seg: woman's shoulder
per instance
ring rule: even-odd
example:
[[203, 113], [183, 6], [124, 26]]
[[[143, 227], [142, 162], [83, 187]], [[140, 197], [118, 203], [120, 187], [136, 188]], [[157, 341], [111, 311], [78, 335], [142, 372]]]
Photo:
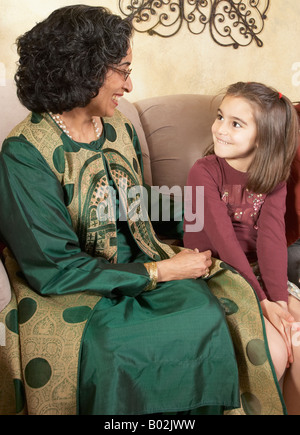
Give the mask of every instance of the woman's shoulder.
[[113, 116], [109, 117], [105, 117], [104, 116], [103, 121], [105, 124], [116, 125], [121, 125], [123, 128], [125, 123], [131, 125], [131, 122], [126, 115], [121, 112], [120, 110], [116, 109], [114, 112]]
[[1, 150], [1, 154], [17, 154], [16, 158], [17, 157], [27, 152], [28, 149], [31, 150], [34, 148], [30, 140], [30, 136], [32, 136], [28, 134], [29, 127], [32, 122], [32, 113], [29, 113], [23, 121], [14, 126], [3, 142]]
[[60, 138], [62, 132], [53, 120], [52, 122], [53, 126], [51, 127], [50, 116], [46, 114], [41, 114], [30, 112], [25, 119], [14, 127], [11, 132], [7, 135], [6, 141], [12, 142], [17, 141], [30, 143], [37, 148], [47, 145], [49, 148], [52, 144], [56, 145]]
[[102, 119], [106, 133], [108, 138], [108, 140], [111, 135], [112, 134], [116, 136], [117, 138], [118, 134], [124, 135], [122, 134], [127, 131], [127, 132], [132, 140], [134, 135], [134, 131], [135, 131], [132, 123], [122, 112], [116, 109], [112, 117], [103, 117]]
[[[48, 166], [52, 168], [52, 166], [58, 166], [57, 162], [65, 159], [62, 152], [63, 144], [61, 137], [61, 131], [54, 125], [55, 129], [52, 129], [47, 118], [41, 114], [30, 113], [23, 121], [14, 127], [3, 143], [0, 155], [3, 162], [5, 160], [7, 165], [9, 164], [13, 165], [18, 164], [27, 165], [29, 167], [35, 167]], [[61, 172], [60, 167], [57, 172]]]
[[22, 121], [13, 127], [13, 128], [7, 136], [6, 139], [20, 137], [23, 135], [24, 129], [25, 131], [28, 125], [31, 121], [32, 115], [32, 113], [29, 113]]

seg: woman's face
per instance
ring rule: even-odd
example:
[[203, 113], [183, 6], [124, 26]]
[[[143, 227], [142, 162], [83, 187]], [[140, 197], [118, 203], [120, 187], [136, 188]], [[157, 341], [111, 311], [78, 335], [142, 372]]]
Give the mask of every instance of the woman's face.
[[[119, 99], [126, 93], [131, 92], [133, 88], [130, 76], [125, 80], [124, 76], [121, 72], [111, 69], [109, 69], [106, 76], [105, 81], [98, 94], [95, 98], [92, 99], [87, 108], [91, 116], [104, 117], [112, 117], [116, 108], [117, 108]], [[129, 70], [132, 62], [132, 51], [130, 46], [127, 53], [127, 54], [116, 68], [125, 72]]]
[[257, 128], [254, 113], [254, 109], [246, 99], [239, 97], [228, 96], [224, 98], [219, 109], [217, 118], [212, 127], [214, 143], [214, 151], [216, 155], [224, 159], [233, 167], [238, 170], [245, 172], [247, 171], [253, 159], [257, 149], [256, 136], [257, 138]]

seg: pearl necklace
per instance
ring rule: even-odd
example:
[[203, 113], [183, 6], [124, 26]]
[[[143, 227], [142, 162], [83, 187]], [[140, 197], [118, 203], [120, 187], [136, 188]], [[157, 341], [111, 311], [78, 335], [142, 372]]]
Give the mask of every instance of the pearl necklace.
[[[61, 118], [60, 115], [55, 115], [51, 112], [49, 112], [49, 113], [52, 118], [56, 123], [63, 131], [69, 138], [73, 140], [73, 138], [70, 133], [65, 124]], [[99, 139], [101, 135], [100, 129], [98, 125], [98, 124], [94, 118], [92, 118], [91, 121], [93, 125], [96, 137]]]

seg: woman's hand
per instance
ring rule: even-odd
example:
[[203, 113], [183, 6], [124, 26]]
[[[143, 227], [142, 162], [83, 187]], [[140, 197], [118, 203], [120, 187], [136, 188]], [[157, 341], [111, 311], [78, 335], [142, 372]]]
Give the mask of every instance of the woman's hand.
[[287, 303], [282, 301], [272, 302], [266, 299], [261, 302], [262, 311], [264, 316], [268, 319], [271, 324], [275, 327], [282, 337], [287, 347], [288, 355], [288, 367], [293, 361], [292, 343], [291, 334], [292, 328], [295, 321], [294, 317], [290, 314], [287, 307]]
[[157, 262], [158, 276], [158, 282], [187, 279], [196, 279], [207, 274], [209, 272], [209, 268], [212, 264], [211, 257], [211, 251], [207, 251], [200, 253], [198, 249], [193, 250], [185, 249], [170, 259]]

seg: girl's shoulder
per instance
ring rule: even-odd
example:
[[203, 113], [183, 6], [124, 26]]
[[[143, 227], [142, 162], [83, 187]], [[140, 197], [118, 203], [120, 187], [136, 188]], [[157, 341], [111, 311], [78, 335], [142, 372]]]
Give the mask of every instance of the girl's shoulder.
[[196, 161], [192, 167], [189, 174], [189, 180], [192, 181], [196, 178], [198, 182], [201, 179], [207, 183], [210, 179], [216, 182], [220, 181], [221, 175], [221, 169], [219, 160], [216, 155], [210, 155], [201, 158]]
[[201, 158], [196, 161], [193, 167], [200, 169], [202, 168], [206, 170], [209, 169], [211, 170], [212, 169], [218, 170], [220, 167], [219, 159], [216, 155], [212, 154], [214, 155], [209, 155]]

